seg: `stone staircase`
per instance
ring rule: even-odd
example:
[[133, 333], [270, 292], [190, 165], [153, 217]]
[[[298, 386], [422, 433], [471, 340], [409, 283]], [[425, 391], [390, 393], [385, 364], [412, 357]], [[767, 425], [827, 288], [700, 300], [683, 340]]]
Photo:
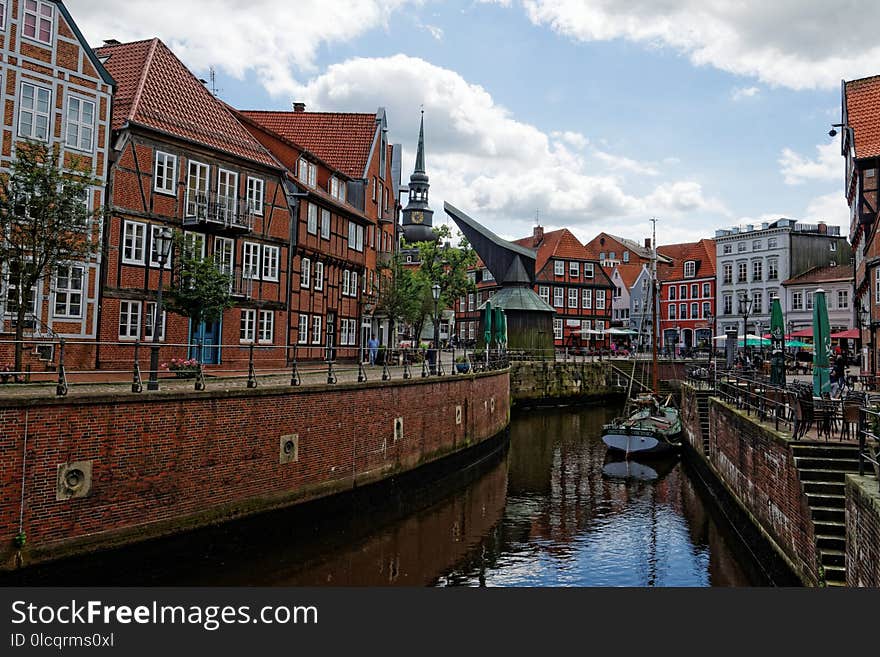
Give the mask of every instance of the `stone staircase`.
[[809, 505], [814, 526], [817, 552], [824, 573], [827, 586], [846, 586], [845, 555], [845, 474], [858, 472], [858, 446], [817, 441], [798, 441], [790, 444], [801, 483]]
[[703, 447], [703, 452], [707, 457], [709, 453], [710, 426], [709, 415], [709, 398], [713, 393], [709, 390], [697, 390], [696, 394], [700, 423], [701, 435]]

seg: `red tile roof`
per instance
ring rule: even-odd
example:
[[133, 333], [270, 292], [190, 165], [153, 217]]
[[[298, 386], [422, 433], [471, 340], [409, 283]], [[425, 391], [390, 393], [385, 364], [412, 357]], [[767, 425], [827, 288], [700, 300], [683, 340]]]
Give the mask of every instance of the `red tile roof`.
[[112, 129], [120, 129], [127, 123], [138, 124], [239, 157], [278, 169], [282, 167], [233, 115], [226, 105], [213, 96], [210, 92], [158, 38], [148, 40], [101, 47], [95, 51], [101, 57], [108, 57], [104, 66], [117, 82], [117, 88], [113, 104]]
[[845, 82], [846, 111], [848, 123], [853, 128], [854, 134], [856, 159], [880, 156], [880, 76], [871, 77]]
[[242, 114], [257, 123], [303, 147], [339, 171], [353, 178], [361, 178], [367, 166], [377, 127], [375, 114], [357, 113], [331, 113], [284, 111], [265, 111], [243, 110]]
[[799, 275], [788, 279], [782, 283], [783, 285], [804, 284], [815, 284], [853, 280], [854, 276], [852, 268], [847, 266], [823, 266], [819, 267], [814, 267]]
[[644, 267], [643, 263], [634, 262], [632, 263], [623, 263], [619, 264], [614, 267], [620, 274], [621, 280], [627, 289], [631, 289], [635, 283]]
[[693, 261], [697, 262], [696, 278], [714, 278], [716, 274], [716, 258], [715, 243], [713, 239], [702, 239], [697, 242], [658, 246], [658, 252], [672, 260], [672, 265], [658, 268], [658, 278], [663, 281], [684, 280], [684, 262]]
[[[561, 229], [543, 233], [543, 238], [537, 247], [537, 255], [535, 273], [540, 272], [551, 258], [559, 258], [585, 260], [594, 260], [589, 255], [586, 249], [576, 236], [567, 229]], [[529, 248], [534, 248], [534, 236], [514, 240], [515, 244]]]

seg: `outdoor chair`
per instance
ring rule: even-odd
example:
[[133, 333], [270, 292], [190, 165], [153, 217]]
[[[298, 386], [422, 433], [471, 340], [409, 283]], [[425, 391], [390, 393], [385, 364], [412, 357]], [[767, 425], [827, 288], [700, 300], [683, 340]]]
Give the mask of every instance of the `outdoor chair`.
[[817, 431], [817, 437], [821, 438], [824, 433], [826, 443], [835, 430], [838, 420], [837, 412], [840, 404], [835, 402], [825, 395], [822, 398], [813, 400], [814, 412], [814, 420]]
[[841, 432], [840, 433], [840, 440], [857, 438], [859, 420], [860, 418], [860, 410], [864, 402], [856, 396], [848, 396], [843, 403]]

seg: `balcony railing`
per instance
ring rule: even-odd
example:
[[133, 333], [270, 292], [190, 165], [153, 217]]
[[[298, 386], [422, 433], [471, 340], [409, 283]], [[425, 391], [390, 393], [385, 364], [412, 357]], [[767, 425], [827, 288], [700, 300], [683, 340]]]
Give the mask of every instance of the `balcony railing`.
[[216, 225], [227, 229], [241, 231], [252, 231], [255, 213], [248, 200], [219, 195], [212, 196], [194, 193], [188, 193], [183, 224], [189, 226], [201, 224], [206, 225]]
[[254, 268], [237, 266], [230, 272], [232, 277], [231, 290], [231, 294], [236, 297], [240, 297], [249, 299], [254, 297], [256, 286], [254, 281], [258, 274]]

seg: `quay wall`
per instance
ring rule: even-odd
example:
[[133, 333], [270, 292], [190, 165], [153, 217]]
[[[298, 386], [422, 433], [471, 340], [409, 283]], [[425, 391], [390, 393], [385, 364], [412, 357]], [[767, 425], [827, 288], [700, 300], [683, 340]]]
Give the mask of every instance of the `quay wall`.
[[598, 400], [620, 392], [620, 388], [614, 388], [611, 384], [607, 362], [524, 361], [510, 363], [510, 381], [512, 402], [516, 405], [546, 404], [550, 405], [574, 401], [585, 401], [594, 398]]
[[848, 587], [880, 587], [880, 493], [876, 479], [849, 474], [846, 479], [846, 582]]
[[[503, 431], [510, 422], [510, 377], [506, 370], [450, 377], [315, 386], [155, 393], [55, 399], [0, 399], [0, 460], [4, 471], [0, 486], [0, 568], [6, 569], [156, 537], [343, 492], [402, 473], [488, 440]], [[24, 531], [24, 546], [15, 538]]]
[[708, 399], [709, 419], [708, 452], [704, 448], [699, 411], [695, 413], [697, 390], [685, 383], [682, 387], [682, 421], [689, 454], [702, 464], [733, 500], [738, 508], [733, 513], [749, 520], [751, 525], [743, 535], [756, 531], [756, 537], [770, 547], [803, 584], [817, 586], [820, 581], [813, 522], [790, 445], [790, 437], [767, 422], [762, 422], [714, 396]]

